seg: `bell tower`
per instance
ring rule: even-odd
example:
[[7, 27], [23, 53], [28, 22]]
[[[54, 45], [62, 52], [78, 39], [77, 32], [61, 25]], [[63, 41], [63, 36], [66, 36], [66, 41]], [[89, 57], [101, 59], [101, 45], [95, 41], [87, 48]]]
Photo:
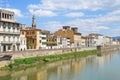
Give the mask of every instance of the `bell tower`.
[[33, 15], [32, 20], [32, 28], [36, 28], [36, 20], [35, 15]]

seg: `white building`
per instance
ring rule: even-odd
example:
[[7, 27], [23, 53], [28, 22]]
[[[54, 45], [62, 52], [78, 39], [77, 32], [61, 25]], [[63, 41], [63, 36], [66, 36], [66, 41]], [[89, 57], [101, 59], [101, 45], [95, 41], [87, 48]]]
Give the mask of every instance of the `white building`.
[[70, 39], [68, 38], [62, 38], [62, 48], [69, 48], [70, 46]]
[[40, 36], [41, 36], [40, 40], [41, 38], [41, 46], [42, 48], [46, 48], [47, 40], [47, 35], [43, 32], [42, 31]]
[[120, 41], [118, 40], [113, 40], [112, 43], [112, 45], [120, 45]]
[[19, 28], [20, 24], [14, 20], [14, 12], [13, 12], [6, 10], [0, 9], [0, 52], [2, 52], [10, 50], [14, 51], [18, 51], [20, 46], [20, 40], [19, 35], [20, 37], [20, 32]]
[[96, 34], [92, 33], [93, 34], [89, 34], [86, 39], [86, 45], [89, 47], [98, 46], [101, 45], [99, 46], [104, 46], [111, 45], [112, 39], [111, 37], [105, 36], [100, 34]]
[[83, 37], [82, 35], [81, 40], [81, 47], [86, 47], [86, 37]]

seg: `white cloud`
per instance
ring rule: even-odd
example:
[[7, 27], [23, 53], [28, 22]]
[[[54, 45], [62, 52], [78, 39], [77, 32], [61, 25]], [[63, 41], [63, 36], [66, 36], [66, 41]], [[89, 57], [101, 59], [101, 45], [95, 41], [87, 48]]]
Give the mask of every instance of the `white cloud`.
[[51, 17], [56, 16], [58, 15], [53, 12], [48, 10], [42, 10], [40, 9], [38, 10], [33, 11], [35, 10], [29, 10], [29, 11], [31, 14], [35, 14], [36, 16], [43, 17]]
[[74, 20], [62, 23], [60, 22], [54, 22], [56, 23], [50, 22], [46, 23], [45, 26], [49, 26], [50, 27], [50, 31], [51, 31], [55, 30], [54, 31], [58, 29], [62, 28], [63, 25], [68, 25], [74, 27], [78, 27], [80, 32], [84, 33], [82, 34], [87, 34], [95, 32], [98, 33], [102, 33], [108, 35], [114, 36], [115, 35], [119, 35], [120, 31], [120, 27], [112, 29], [110, 26], [112, 25], [116, 25], [117, 23], [117, 26], [120, 21], [120, 15], [115, 15], [118, 14], [119, 11], [114, 10], [114, 11], [107, 14], [103, 16], [99, 16], [94, 18], [80, 19], [74, 19]]
[[76, 17], [79, 17], [84, 16], [84, 13], [80, 12], [72, 12], [67, 14], [64, 16], [70, 17], [74, 17], [72, 18]]
[[22, 18], [23, 16], [22, 12], [18, 9], [6, 8], [5, 7], [6, 10], [13, 11], [14, 12], [16, 17], [18, 17]]
[[120, 9], [116, 9], [118, 10], [115, 10], [112, 12], [108, 14], [109, 16], [114, 15], [120, 15]]
[[[115, 1], [111, 0], [103, 0], [105, 1], [101, 0], [41, 0], [41, 3], [36, 4], [32, 4], [28, 5], [28, 8], [31, 14], [36, 13], [34, 14], [38, 13], [37, 14], [39, 13], [37, 12], [41, 10], [41, 13], [43, 12], [43, 13], [45, 12], [46, 13], [45, 11], [47, 11], [47, 14], [46, 17], [52, 14], [52, 16], [56, 16], [57, 14], [58, 12], [58, 14], [66, 11], [71, 11], [84, 10], [88, 10], [92, 11], [101, 10], [113, 9], [117, 7], [120, 7], [120, 1], [118, 0], [113, 0]], [[41, 14], [39, 14], [39, 16], [44, 16], [44, 14]], [[75, 16], [79, 15], [77, 16], [81, 16], [82, 15], [78, 14]], [[66, 14], [67, 15], [69, 16], [69, 14]], [[73, 14], [74, 16], [73, 12], [71, 15]], [[65, 15], [65, 14], [61, 14], [64, 15]]]
[[111, 0], [111, 4], [113, 5], [109, 5], [113, 7], [118, 7], [119, 9], [120, 5], [120, 0]]
[[[83, 9], [90, 10], [96, 10], [108, 8], [113, 7], [118, 6], [119, 3], [120, 5], [120, 1], [118, 0], [113, 1], [111, 0], [112, 1], [108, 0], [103, 0], [105, 1], [101, 0], [41, 0], [41, 3], [35, 5], [31, 4], [27, 7], [30, 9], [36, 9], [51, 10], [79, 10]], [[114, 3], [114, 6], [113, 5]]]
[[[28, 5], [28, 7], [29, 11], [32, 15], [33, 13], [41, 17], [42, 16], [50, 17], [54, 16], [58, 16], [59, 19], [58, 13], [60, 15], [68, 16], [66, 17], [78, 18], [71, 21], [70, 20], [67, 22], [62, 23], [64, 20], [61, 22], [57, 21], [59, 22], [54, 21], [46, 22], [44, 25], [49, 29], [52, 31], [54, 31], [61, 28], [63, 24], [64, 25], [69, 25], [73, 27], [74, 26], [79, 27], [79, 31], [81, 31], [83, 33], [100, 32], [109, 30], [108, 33], [110, 30], [111, 28], [108, 26], [116, 25], [120, 24], [120, 9], [119, 11], [120, 5], [120, 0], [41, 0], [41, 3]], [[86, 17], [89, 16], [92, 15], [94, 15], [90, 17]], [[87, 11], [90, 12], [92, 13], [87, 13]], [[95, 12], [96, 15], [92, 14]], [[85, 18], [80, 18], [82, 16]], [[115, 28], [119, 30], [120, 30], [119, 28]], [[109, 34], [112, 35], [112, 33]], [[84, 13], [81, 12], [83, 11]], [[86, 15], [83, 14], [85, 13]], [[118, 30], [117, 32], [119, 33]], [[114, 31], [116, 31], [115, 29]], [[112, 12], [109, 12], [110, 11]], [[88, 14], [90, 15], [87, 15]], [[78, 19], [79, 18], [81, 19]], [[49, 28], [50, 27], [52, 28]]]
[[104, 33], [107, 35], [116, 36], [120, 36], [120, 26], [116, 26], [118, 27], [115, 27], [111, 29], [110, 29]]
[[53, 32], [61, 28], [64, 24], [61, 23], [56, 21], [53, 21], [49, 22], [42, 24], [44, 25], [44, 29], [49, 30], [52, 32]]

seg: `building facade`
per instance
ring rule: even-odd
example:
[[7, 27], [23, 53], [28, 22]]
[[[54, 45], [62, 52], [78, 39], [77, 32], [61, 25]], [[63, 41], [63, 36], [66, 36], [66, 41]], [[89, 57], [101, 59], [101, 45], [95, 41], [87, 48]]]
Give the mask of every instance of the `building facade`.
[[32, 27], [27, 27], [22, 29], [21, 31], [25, 31], [26, 42], [27, 48], [28, 49], [40, 49], [44, 47], [46, 47], [46, 34], [44, 32], [43, 33], [41, 29], [37, 29], [36, 26], [36, 21], [35, 16], [33, 16], [32, 21]]
[[26, 41], [27, 40], [26, 37], [26, 30], [25, 32], [26, 25], [22, 24], [20, 26], [20, 51], [27, 50]]
[[81, 43], [81, 47], [86, 47], [86, 37], [83, 37], [82, 35], [81, 40], [82, 40]]
[[63, 29], [60, 29], [54, 33], [55, 36], [66, 37], [70, 39], [70, 42], [71, 44], [74, 43], [74, 33], [70, 28], [70, 26], [63, 26]]
[[78, 28], [76, 27], [72, 27], [71, 30], [73, 31], [74, 35], [74, 47], [80, 47], [82, 42], [82, 38], [80, 37], [82, 37], [81, 33], [78, 32]]
[[93, 34], [89, 34], [86, 39], [86, 44], [88, 47], [97, 46], [107, 46], [112, 44], [112, 38], [110, 37], [99, 34], [91, 33]]
[[70, 40], [70, 46], [73, 47], [80, 47], [81, 45], [81, 33], [78, 32], [78, 28], [76, 27], [69, 28], [71, 27], [69, 26], [63, 26], [63, 29], [61, 29], [55, 32], [54, 35], [57, 36], [67, 38], [71, 39]]
[[20, 29], [19, 31], [20, 24], [14, 20], [14, 15], [15, 17], [14, 12], [6, 10], [0, 9], [0, 52], [3, 52], [11, 50], [12, 51], [18, 51], [20, 48], [20, 36], [19, 38], [20, 34]]

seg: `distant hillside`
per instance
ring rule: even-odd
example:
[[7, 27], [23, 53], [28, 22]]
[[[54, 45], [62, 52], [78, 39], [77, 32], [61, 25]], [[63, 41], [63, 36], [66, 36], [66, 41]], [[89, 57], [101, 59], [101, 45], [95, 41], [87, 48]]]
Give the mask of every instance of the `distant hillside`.
[[117, 37], [111, 37], [115, 40], [116, 39], [120, 39], [120, 36], [115, 36]]

